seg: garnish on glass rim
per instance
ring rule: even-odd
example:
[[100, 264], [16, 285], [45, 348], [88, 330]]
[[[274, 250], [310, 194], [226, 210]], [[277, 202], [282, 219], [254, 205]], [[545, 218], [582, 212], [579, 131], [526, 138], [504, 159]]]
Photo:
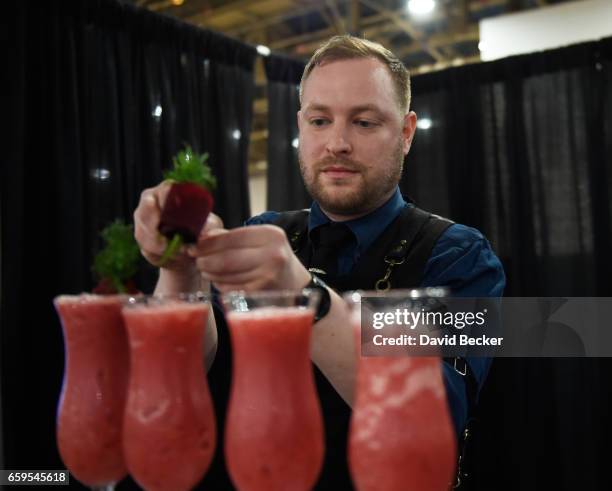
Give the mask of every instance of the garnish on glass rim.
[[214, 201], [211, 191], [216, 187], [216, 180], [207, 164], [208, 154], [197, 155], [188, 145], [185, 149], [181, 151], [173, 158], [174, 168], [164, 174], [164, 178], [172, 184], [161, 213], [160, 223], [158, 229], [161, 234], [168, 238], [169, 242], [158, 265], [163, 266], [172, 259], [183, 244], [195, 243], [213, 207]]
[[139, 247], [134, 238], [133, 226], [124, 224], [121, 220], [115, 220], [100, 232], [106, 246], [94, 257], [93, 269], [100, 280], [93, 290], [94, 293], [102, 294], [125, 293], [136, 293], [137, 291], [132, 280], [137, 272], [140, 255]]

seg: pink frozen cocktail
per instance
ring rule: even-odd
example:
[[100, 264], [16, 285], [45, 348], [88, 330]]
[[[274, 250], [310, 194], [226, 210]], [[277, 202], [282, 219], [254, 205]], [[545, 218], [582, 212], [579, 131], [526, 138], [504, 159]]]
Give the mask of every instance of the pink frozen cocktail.
[[124, 424], [124, 450], [128, 468], [133, 478], [147, 491], [178, 491], [192, 489], [204, 475], [210, 464], [215, 449], [216, 433], [212, 404], [205, 375], [203, 348], [204, 333], [209, 313], [209, 304], [194, 296], [180, 299], [160, 299], [153, 297], [145, 297], [124, 308], [123, 313], [128, 332], [131, 357], [131, 368]]
[[122, 426], [129, 368], [129, 355], [127, 338], [121, 314], [122, 302], [120, 296], [105, 296], [84, 294], [77, 296], [60, 296], [55, 299], [54, 304], [61, 319], [65, 344], [65, 372], [57, 420], [57, 441], [60, 454], [65, 465], [78, 480], [91, 487], [111, 486], [123, 478], [127, 473], [122, 450]]
[[[324, 438], [321, 411], [316, 394], [310, 357], [310, 338], [317, 292], [309, 292], [314, 297], [309, 299], [301, 293], [273, 293], [242, 297], [229, 295], [224, 298], [233, 347], [233, 378], [226, 426], [225, 447], [228, 470], [233, 481], [239, 491], [277, 491], [284, 490], [299, 491], [311, 489], [315, 484], [322, 465], [324, 450]], [[295, 306], [293, 298], [309, 301], [309, 306]]]
[[[351, 308], [351, 322], [356, 333], [358, 352], [358, 368], [354, 403], [349, 436], [349, 468], [357, 491], [448, 491], [453, 483], [456, 460], [456, 439], [448, 407], [442, 373], [440, 357], [398, 356], [398, 350], [389, 350], [390, 356], [360, 356], [361, 329], [369, 327], [361, 325], [361, 294], [355, 293], [346, 296]], [[418, 289], [403, 293], [399, 290], [388, 293], [388, 298], [377, 292], [362, 292], [365, 298], [368, 294], [376, 298], [375, 307], [378, 312], [393, 312], [412, 303], [408, 300], [419, 295]]]

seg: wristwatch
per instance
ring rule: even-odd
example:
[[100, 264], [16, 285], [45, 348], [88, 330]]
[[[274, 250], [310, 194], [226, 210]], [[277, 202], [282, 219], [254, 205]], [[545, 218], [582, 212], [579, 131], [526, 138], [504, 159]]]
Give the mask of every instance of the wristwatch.
[[324, 281], [317, 276], [313, 274], [311, 276], [311, 281], [304, 288], [315, 290], [320, 292], [320, 300], [314, 318], [314, 322], [317, 322], [327, 315], [330, 309], [331, 305], [331, 297], [327, 286]]

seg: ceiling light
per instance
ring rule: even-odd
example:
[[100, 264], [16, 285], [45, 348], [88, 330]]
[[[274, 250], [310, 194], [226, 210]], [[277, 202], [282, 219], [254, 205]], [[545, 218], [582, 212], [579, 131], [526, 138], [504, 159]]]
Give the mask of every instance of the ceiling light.
[[417, 128], [418, 128], [422, 130], [427, 130], [431, 128], [432, 124], [432, 120], [428, 118], [421, 118], [417, 120]]
[[92, 169], [92, 176], [94, 179], [102, 181], [107, 180], [110, 178], [110, 172], [108, 169], [102, 168]]
[[269, 56], [271, 52], [270, 48], [266, 46], [262, 45], [257, 45], [257, 47], [256, 48], [258, 53], [263, 56]]
[[436, 4], [434, 0], [408, 0], [408, 9], [411, 14], [417, 16], [423, 16], [431, 13], [434, 9]]
[[241, 137], [241, 131], [238, 129], [234, 129], [232, 133], [232, 137], [236, 140], [239, 140]]
[[292, 146], [297, 149], [299, 146], [299, 140], [298, 138], [294, 138], [292, 142]]

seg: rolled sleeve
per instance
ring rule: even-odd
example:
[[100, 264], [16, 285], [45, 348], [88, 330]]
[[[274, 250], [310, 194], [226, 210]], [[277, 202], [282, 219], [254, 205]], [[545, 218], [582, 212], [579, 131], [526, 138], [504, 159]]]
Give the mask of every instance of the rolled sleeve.
[[426, 265], [421, 286], [446, 286], [450, 288], [453, 296], [468, 297], [494, 297], [502, 295], [505, 285], [505, 275], [501, 263], [493, 251], [488, 241], [478, 230], [463, 225], [455, 224], [446, 230], [438, 240]]
[[279, 216], [278, 212], [271, 211], [267, 211], [261, 214], [250, 218], [246, 220], [244, 224], [245, 226], [256, 225], [263, 225], [273, 223]]

